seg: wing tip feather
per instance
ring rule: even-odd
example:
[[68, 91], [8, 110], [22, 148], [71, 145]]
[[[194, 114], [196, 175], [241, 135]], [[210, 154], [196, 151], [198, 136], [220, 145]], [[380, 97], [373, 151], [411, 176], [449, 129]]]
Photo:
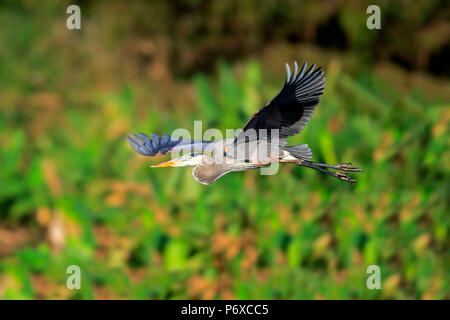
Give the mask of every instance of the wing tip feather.
[[139, 131], [139, 136], [131, 132], [130, 135], [125, 137], [134, 150], [139, 153], [146, 156], [154, 156], [158, 154], [165, 154], [171, 151], [173, 147], [174, 147], [182, 141], [182, 139], [172, 140], [171, 136], [165, 135], [161, 136], [161, 137], [153, 133], [150, 134], [151, 138], [147, 135]]

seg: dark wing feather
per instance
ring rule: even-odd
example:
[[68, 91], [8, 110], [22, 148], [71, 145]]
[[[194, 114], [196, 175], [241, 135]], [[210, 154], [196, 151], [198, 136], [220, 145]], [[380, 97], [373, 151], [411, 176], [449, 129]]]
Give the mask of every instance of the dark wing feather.
[[174, 152], [192, 152], [197, 151], [201, 152], [205, 150], [206, 146], [210, 144], [210, 142], [178, 138], [176, 138], [166, 135], [159, 136], [155, 134], [151, 133], [151, 139], [143, 133], [139, 133], [139, 136], [133, 133], [126, 137], [127, 140], [136, 152], [146, 156], [155, 156], [159, 154], [163, 154]]
[[255, 129], [258, 138], [259, 129], [268, 129], [267, 135], [270, 139], [270, 129], [279, 129], [279, 138], [281, 139], [298, 134], [302, 131], [308, 122], [314, 111], [324, 90], [325, 84], [324, 72], [319, 68], [315, 69], [315, 63], [306, 72], [307, 64], [305, 62], [299, 73], [297, 63], [295, 62], [292, 77], [289, 65], [286, 63], [287, 78], [284, 86], [278, 95], [258, 111], [253, 116], [246, 124], [241, 132], [235, 137], [235, 142], [246, 136], [244, 133], [250, 129]]

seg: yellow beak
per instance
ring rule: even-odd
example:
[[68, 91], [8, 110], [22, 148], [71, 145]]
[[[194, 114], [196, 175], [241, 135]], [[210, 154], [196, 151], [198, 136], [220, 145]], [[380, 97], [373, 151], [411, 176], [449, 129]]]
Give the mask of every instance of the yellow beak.
[[164, 167], [179, 166], [183, 165], [183, 162], [181, 162], [172, 160], [170, 161], [169, 161], [161, 163], [151, 166], [152, 167]]

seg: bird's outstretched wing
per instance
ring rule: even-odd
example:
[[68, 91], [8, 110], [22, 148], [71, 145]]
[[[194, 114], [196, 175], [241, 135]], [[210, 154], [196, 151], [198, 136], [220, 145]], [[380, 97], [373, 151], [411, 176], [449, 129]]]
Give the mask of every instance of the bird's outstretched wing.
[[139, 133], [139, 136], [133, 133], [126, 137], [127, 140], [137, 153], [147, 156], [155, 156], [161, 154], [181, 152], [203, 152], [210, 143], [204, 141], [176, 138], [166, 135], [159, 136], [152, 133], [151, 138], [143, 133]]
[[305, 62], [299, 73], [297, 62], [295, 62], [292, 76], [289, 65], [286, 63], [287, 78], [284, 86], [278, 95], [253, 115], [251, 119], [247, 122], [243, 129], [235, 138], [235, 143], [246, 136], [246, 130], [255, 129], [258, 139], [259, 135], [259, 129], [267, 129], [267, 136], [270, 140], [270, 129], [279, 129], [279, 138], [281, 139], [298, 134], [303, 130], [313, 113], [324, 90], [325, 84], [324, 72], [319, 68], [315, 69], [316, 65], [312, 65], [306, 72], [307, 64]]

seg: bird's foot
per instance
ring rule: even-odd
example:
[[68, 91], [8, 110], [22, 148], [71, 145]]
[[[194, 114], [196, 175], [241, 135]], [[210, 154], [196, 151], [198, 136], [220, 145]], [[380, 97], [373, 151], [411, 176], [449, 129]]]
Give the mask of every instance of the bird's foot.
[[333, 175], [334, 176], [340, 180], [345, 181], [352, 183], [356, 183], [357, 182], [356, 180], [351, 178], [347, 175], [343, 173], [339, 172], [334, 172]]
[[334, 165], [334, 169], [341, 170], [341, 171], [354, 172], [363, 172], [363, 170], [358, 168], [354, 166], [351, 165], [353, 164], [349, 162], [347, 163], [341, 163], [335, 166]]

